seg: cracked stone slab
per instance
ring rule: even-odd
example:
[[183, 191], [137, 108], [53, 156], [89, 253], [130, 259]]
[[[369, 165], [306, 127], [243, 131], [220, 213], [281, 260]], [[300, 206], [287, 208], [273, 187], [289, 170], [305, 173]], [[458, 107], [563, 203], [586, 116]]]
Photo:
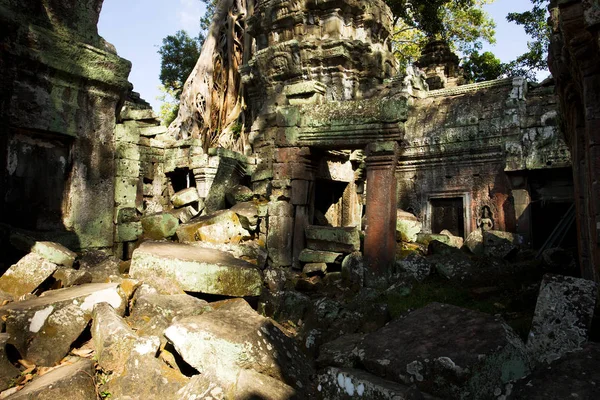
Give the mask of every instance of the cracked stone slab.
[[139, 248], [134, 251], [130, 269], [131, 276], [151, 284], [155, 281], [161, 281], [161, 287], [164, 281], [169, 281], [175, 286], [186, 291], [230, 296], [234, 297], [257, 296], [261, 294], [263, 284], [261, 271], [249, 263], [238, 259], [224, 252], [178, 243], [145, 242]]
[[439, 303], [432, 303], [427, 306], [413, 312], [404, 318], [393, 321], [381, 329], [365, 337], [358, 349], [362, 363], [367, 371], [385, 379], [408, 385], [415, 384], [422, 391], [441, 398], [464, 399], [485, 399], [504, 394], [507, 384], [526, 375], [530, 371], [524, 344], [512, 330], [500, 318], [479, 312]]
[[531, 329], [527, 343], [527, 350], [534, 361], [541, 363], [548, 363], [561, 357], [568, 352], [580, 349], [587, 341], [595, 306], [597, 285], [593, 281], [558, 275], [547, 274], [543, 278], [539, 293]]
[[29, 300], [8, 304], [0, 308], [0, 316], [5, 320], [6, 332], [9, 336], [8, 343], [14, 345], [24, 359], [41, 366], [51, 366], [57, 363], [69, 352], [71, 345], [81, 334], [91, 320], [94, 307], [97, 303], [105, 302], [111, 305], [120, 315], [124, 314], [128, 299], [124, 292], [117, 283], [107, 283], [105, 284], [88, 284], [62, 289], [45, 292], [40, 297]]
[[15, 298], [31, 293], [50, 276], [56, 271], [57, 265], [49, 261], [42, 256], [36, 253], [30, 253], [10, 267], [0, 278], [0, 290], [11, 295]]

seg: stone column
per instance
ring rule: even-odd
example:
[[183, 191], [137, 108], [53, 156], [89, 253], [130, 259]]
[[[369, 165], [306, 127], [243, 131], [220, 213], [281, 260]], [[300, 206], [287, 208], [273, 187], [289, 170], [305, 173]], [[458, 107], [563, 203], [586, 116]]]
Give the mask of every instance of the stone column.
[[366, 235], [364, 243], [364, 257], [368, 275], [374, 277], [376, 282], [386, 277], [390, 270], [395, 260], [396, 241], [395, 237], [397, 208], [395, 171], [398, 159], [398, 142], [376, 142], [367, 146], [366, 153], [367, 184], [366, 217]]

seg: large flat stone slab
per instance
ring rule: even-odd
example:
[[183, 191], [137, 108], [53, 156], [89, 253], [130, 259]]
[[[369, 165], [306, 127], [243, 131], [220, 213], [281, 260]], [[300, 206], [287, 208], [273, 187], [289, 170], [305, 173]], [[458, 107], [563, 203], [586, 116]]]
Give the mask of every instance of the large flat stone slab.
[[288, 337], [270, 320], [261, 316], [242, 299], [234, 299], [211, 304], [216, 310], [197, 316], [179, 319], [165, 331], [165, 335], [185, 361], [196, 369], [203, 375], [211, 376], [224, 387], [235, 384], [240, 370], [250, 369], [288, 384], [300, 393], [310, 393], [311, 379], [314, 369], [307, 357], [300, 350], [294, 340]]
[[394, 321], [377, 331], [365, 337], [358, 349], [364, 366], [367, 371], [387, 380], [409, 385], [415, 384], [421, 391], [447, 399], [484, 399], [495, 398], [506, 393], [506, 386], [510, 381], [518, 379], [526, 375], [529, 369], [524, 345], [512, 329], [498, 318], [482, 313], [436, 302], [415, 311], [405, 318]]
[[94, 363], [90, 360], [82, 359], [72, 364], [68, 364], [55, 369], [44, 375], [36, 378], [21, 390], [8, 398], [11, 400], [55, 400], [59, 399], [80, 400], [89, 400], [97, 398], [96, 389], [94, 378]]
[[539, 293], [531, 329], [527, 343], [527, 349], [532, 359], [540, 363], [548, 363], [561, 357], [568, 352], [580, 349], [587, 341], [595, 306], [597, 285], [592, 281], [559, 275], [546, 274], [543, 278]]
[[158, 279], [163, 285], [166, 279], [183, 290], [193, 292], [231, 296], [235, 297], [256, 296], [261, 294], [263, 284], [261, 272], [252, 264], [238, 259], [224, 252], [178, 243], [169, 243], [147, 242], [134, 251], [130, 269], [131, 276], [151, 284]]
[[107, 283], [105, 284], [89, 284], [45, 292], [40, 297], [25, 301], [10, 304], [0, 307], [0, 317], [5, 320], [6, 332], [10, 337], [7, 342], [15, 346], [23, 358], [40, 366], [51, 366], [58, 362], [69, 352], [71, 344], [78, 338], [91, 320], [94, 306], [101, 302], [107, 302], [123, 316], [128, 299], [117, 283]]
[[314, 226], [308, 226], [305, 231], [307, 242], [307, 247], [312, 250], [348, 253], [360, 250], [360, 241], [359, 230], [354, 227], [336, 227]]
[[15, 264], [10, 267], [0, 278], [0, 290], [11, 295], [16, 298], [32, 292], [49, 277], [52, 275], [57, 268], [57, 265], [48, 261], [42, 256], [36, 253], [30, 253], [21, 259]]

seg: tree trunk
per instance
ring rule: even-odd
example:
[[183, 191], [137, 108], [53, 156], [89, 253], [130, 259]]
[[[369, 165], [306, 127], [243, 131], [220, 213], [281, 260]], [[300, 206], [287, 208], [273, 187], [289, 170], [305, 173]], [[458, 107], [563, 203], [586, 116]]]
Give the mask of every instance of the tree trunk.
[[194, 138], [200, 139], [205, 150], [211, 147], [224, 147], [232, 150], [243, 151], [246, 143], [243, 113], [245, 109], [242, 84], [238, 69], [245, 60], [245, 46], [248, 42], [246, 35], [245, 25], [247, 10], [247, 0], [220, 0], [216, 7], [210, 29], [195, 67], [186, 82], [181, 96], [178, 116], [169, 127], [169, 134], [177, 139]]

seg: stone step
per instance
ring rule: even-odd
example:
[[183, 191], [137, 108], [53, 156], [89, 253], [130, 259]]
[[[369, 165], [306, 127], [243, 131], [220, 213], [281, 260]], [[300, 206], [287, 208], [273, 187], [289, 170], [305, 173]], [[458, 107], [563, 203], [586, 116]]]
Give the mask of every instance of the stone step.
[[307, 242], [307, 247], [312, 250], [348, 253], [360, 250], [360, 241], [359, 230], [355, 227], [336, 227], [314, 226], [308, 226], [305, 231]]
[[263, 285], [261, 272], [256, 267], [249, 263], [238, 259], [224, 252], [180, 243], [144, 242], [133, 254], [130, 270], [130, 275], [147, 283], [160, 285], [171, 284], [185, 291], [239, 297], [260, 295]]

